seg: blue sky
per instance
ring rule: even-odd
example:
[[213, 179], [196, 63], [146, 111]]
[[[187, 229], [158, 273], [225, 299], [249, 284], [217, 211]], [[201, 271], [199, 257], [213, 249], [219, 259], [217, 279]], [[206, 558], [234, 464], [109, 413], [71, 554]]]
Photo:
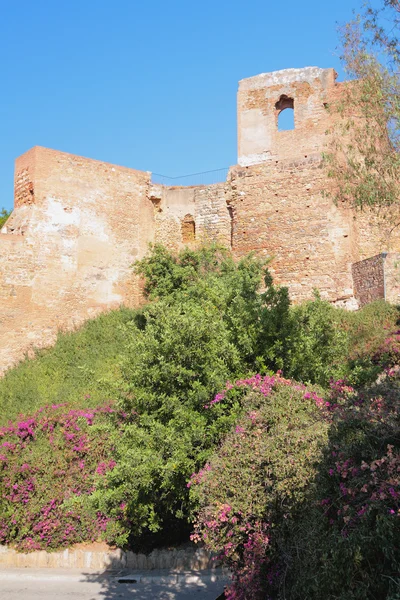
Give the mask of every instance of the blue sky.
[[333, 67], [341, 74], [337, 48], [336, 25], [349, 19], [353, 8], [358, 8], [362, 0], [338, 0], [331, 2], [312, 0], [241, 0], [164, 1], [158, 0], [78, 0], [59, 2], [52, 0], [0, 0], [1, 9], [0, 32], [0, 206], [11, 208], [13, 204], [13, 171], [15, 158], [36, 144], [139, 169], [175, 176], [225, 167], [236, 163], [236, 96], [238, 80], [261, 73], [287, 68], [308, 66]]

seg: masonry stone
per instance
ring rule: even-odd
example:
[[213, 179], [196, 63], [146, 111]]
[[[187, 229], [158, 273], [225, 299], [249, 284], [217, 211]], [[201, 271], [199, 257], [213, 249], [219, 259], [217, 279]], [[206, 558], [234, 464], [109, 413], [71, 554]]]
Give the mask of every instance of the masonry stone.
[[[399, 301], [400, 235], [398, 229], [384, 228], [373, 212], [356, 213], [346, 205], [334, 205], [326, 193], [329, 184], [322, 156], [332, 118], [327, 108], [332, 100], [340, 95], [341, 84], [336, 82], [335, 70], [310, 67], [257, 75], [239, 82], [238, 96], [238, 164], [230, 168], [226, 181], [208, 186], [169, 186], [152, 184], [151, 174], [36, 146], [16, 159], [14, 211], [0, 233], [0, 372], [4, 372], [34, 348], [52, 344], [59, 330], [71, 330], [88, 319], [122, 304], [136, 306], [142, 302], [142, 283], [132, 272], [132, 264], [148, 252], [149, 244], [162, 243], [174, 251], [209, 241], [217, 241], [232, 249], [237, 259], [252, 250], [268, 260], [276, 283], [288, 286], [292, 300], [298, 302], [311, 297], [314, 289], [319, 289], [322, 297], [340, 306], [354, 307], [363, 303], [361, 289], [374, 289], [373, 297], [384, 297], [393, 302]], [[294, 130], [279, 131], [278, 119], [283, 110], [294, 110]], [[385, 286], [375, 260], [365, 260], [385, 253]]]

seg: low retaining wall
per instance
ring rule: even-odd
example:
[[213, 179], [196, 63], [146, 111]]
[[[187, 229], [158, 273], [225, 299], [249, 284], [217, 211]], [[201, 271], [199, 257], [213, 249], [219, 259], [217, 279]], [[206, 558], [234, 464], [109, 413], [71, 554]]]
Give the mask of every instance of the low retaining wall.
[[20, 553], [11, 548], [0, 546], [0, 567], [21, 568], [64, 568], [87, 569], [99, 571], [125, 569], [140, 570], [169, 569], [177, 572], [188, 571], [202, 571], [217, 568], [217, 563], [208, 552], [201, 548], [192, 548], [188, 547], [172, 549], [161, 549], [153, 550], [149, 555], [126, 552], [119, 549], [93, 550], [81, 548], [72, 548], [57, 552], [36, 551], [29, 553]]

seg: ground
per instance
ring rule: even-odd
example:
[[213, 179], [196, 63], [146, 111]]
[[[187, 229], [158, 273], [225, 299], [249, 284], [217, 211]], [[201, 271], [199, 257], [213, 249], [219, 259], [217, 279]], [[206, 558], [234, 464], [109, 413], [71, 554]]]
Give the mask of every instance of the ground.
[[224, 580], [212, 581], [210, 576], [193, 574], [182, 575], [157, 572], [146, 573], [141, 578], [140, 574], [131, 574], [128, 579], [137, 577], [137, 583], [123, 583], [118, 581], [121, 577], [126, 577], [127, 573], [119, 574], [101, 574], [70, 570], [2, 569], [0, 573], [0, 596], [2, 600], [58, 600], [148, 600], [153, 599], [170, 600], [215, 600], [223, 592]]

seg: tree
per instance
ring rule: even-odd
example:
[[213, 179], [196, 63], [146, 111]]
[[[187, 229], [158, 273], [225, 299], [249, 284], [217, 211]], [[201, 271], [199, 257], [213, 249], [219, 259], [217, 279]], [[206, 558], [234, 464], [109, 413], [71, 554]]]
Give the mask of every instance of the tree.
[[400, 28], [400, 0], [381, 0], [380, 8], [374, 8], [368, 3], [364, 5], [362, 13], [354, 16], [353, 20], [340, 29], [343, 65], [350, 80], [343, 84], [338, 99], [330, 105], [334, 123], [330, 132], [331, 136], [329, 148], [325, 156], [329, 169], [328, 173], [332, 184], [330, 193], [336, 202], [342, 201], [357, 209], [372, 208], [375, 214], [389, 222], [391, 230], [400, 225], [399, 209], [400, 203], [400, 52], [398, 36]]
[[10, 212], [8, 211], [4, 208], [3, 207], [0, 211], [0, 229], [1, 229], [7, 220], [11, 213], [11, 210]]

